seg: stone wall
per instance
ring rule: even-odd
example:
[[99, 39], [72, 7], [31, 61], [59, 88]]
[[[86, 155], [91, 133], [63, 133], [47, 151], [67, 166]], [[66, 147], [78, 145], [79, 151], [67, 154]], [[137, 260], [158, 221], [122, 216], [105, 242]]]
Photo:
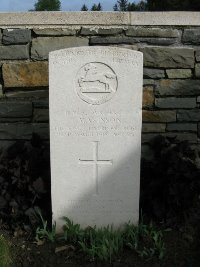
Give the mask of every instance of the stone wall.
[[30, 12], [19, 14], [0, 14], [0, 88], [1, 92], [0, 107], [0, 139], [9, 141], [19, 139], [30, 139], [33, 131], [37, 133], [43, 138], [48, 140], [49, 136], [48, 83], [48, 53], [54, 50], [71, 47], [104, 45], [124, 47], [129, 49], [138, 50], [144, 53], [143, 135], [142, 142], [147, 144], [154, 135], [160, 134], [171, 137], [177, 136], [177, 140], [187, 140], [193, 144], [197, 144], [200, 136], [200, 12], [166, 13], [120, 13], [116, 12], [108, 13], [77, 12], [73, 13], [55, 12]]

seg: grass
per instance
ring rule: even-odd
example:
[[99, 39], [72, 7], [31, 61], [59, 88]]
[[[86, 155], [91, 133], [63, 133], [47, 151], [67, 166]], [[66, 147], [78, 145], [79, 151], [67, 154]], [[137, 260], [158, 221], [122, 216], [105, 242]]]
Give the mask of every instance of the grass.
[[45, 240], [45, 239], [50, 241], [53, 242], [55, 241], [56, 233], [56, 224], [54, 224], [52, 225], [52, 229], [50, 230], [48, 229], [48, 225], [47, 221], [44, 220], [42, 215], [39, 209], [38, 208], [37, 212], [41, 220], [42, 226], [43, 227], [38, 227], [36, 230], [36, 239], [37, 241], [41, 240]]
[[[136, 252], [139, 257], [146, 259], [150, 259], [155, 258], [161, 260], [164, 258], [165, 252], [165, 248], [163, 240], [163, 232], [159, 230], [152, 224], [146, 225], [142, 222], [137, 226], [129, 223], [124, 225], [124, 227], [119, 229], [115, 229], [111, 226], [103, 227], [99, 228], [95, 227], [88, 227], [84, 229], [78, 224], [73, 223], [69, 218], [63, 217], [65, 223], [63, 226], [63, 234], [61, 238], [68, 244], [73, 246], [80, 252], [84, 254], [91, 260], [96, 260], [107, 261], [111, 262], [126, 248], [130, 249]], [[54, 242], [56, 238], [56, 224], [53, 225], [52, 230], [48, 230], [47, 226], [47, 222], [43, 220], [41, 213], [40, 215], [42, 222], [42, 228], [38, 228], [36, 232], [36, 240], [47, 240]]]
[[120, 231], [114, 230], [112, 226], [106, 226], [108, 227], [104, 227], [97, 229], [95, 228], [91, 228], [85, 229], [85, 235], [86, 239], [81, 242], [79, 240], [79, 244], [81, 248], [81, 251], [85, 254], [92, 260], [98, 259], [100, 260], [112, 262], [113, 257], [117, 255], [118, 253], [122, 251], [123, 247], [123, 243], [122, 232]]
[[163, 233], [162, 231], [157, 229], [153, 224], [146, 225], [142, 223], [141, 223], [137, 226], [129, 224], [126, 224], [125, 227], [123, 235], [124, 235], [124, 241], [125, 243], [130, 249], [135, 250], [140, 257], [150, 259], [154, 257], [159, 258], [157, 259], [162, 260], [164, 258], [165, 252], [165, 248], [163, 240]]
[[79, 224], [75, 224], [68, 218], [64, 216], [65, 225], [63, 226], [64, 234], [64, 239], [68, 244], [72, 244], [76, 247], [78, 247], [79, 251], [88, 256], [89, 260], [93, 260], [97, 259], [111, 262], [114, 256], [118, 254], [123, 248], [123, 240], [121, 231], [114, 230], [112, 226], [110, 226], [99, 228], [93, 227], [89, 227], [82, 229]]
[[11, 267], [12, 265], [12, 260], [10, 254], [9, 246], [8, 243], [5, 238], [1, 235], [0, 236], [0, 267]]

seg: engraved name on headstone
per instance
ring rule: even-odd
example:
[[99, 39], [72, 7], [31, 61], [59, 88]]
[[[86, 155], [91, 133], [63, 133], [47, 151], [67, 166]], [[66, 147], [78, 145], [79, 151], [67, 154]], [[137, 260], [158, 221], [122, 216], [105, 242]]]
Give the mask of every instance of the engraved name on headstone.
[[53, 221], [57, 221], [57, 228], [59, 232], [63, 224], [62, 217], [66, 216], [83, 226], [104, 226], [111, 224], [117, 227], [128, 221], [137, 223], [139, 215], [140, 154], [141, 154], [142, 94], [143, 59], [142, 53], [122, 48], [106, 47], [83, 47], [67, 49], [51, 52], [49, 57], [50, 87], [50, 132], [51, 154], [51, 176]]

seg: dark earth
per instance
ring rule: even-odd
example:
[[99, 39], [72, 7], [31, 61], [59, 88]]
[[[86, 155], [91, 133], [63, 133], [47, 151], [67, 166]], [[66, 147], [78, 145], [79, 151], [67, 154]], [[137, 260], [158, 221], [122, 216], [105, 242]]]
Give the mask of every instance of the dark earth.
[[[19, 267], [26, 267], [30, 266], [41, 267], [67, 266], [71, 267], [80, 266], [94, 267], [111, 266], [119, 267], [126, 266], [156, 267], [160, 266], [173, 267], [200, 267], [200, 233], [193, 235], [189, 233], [187, 228], [187, 232], [177, 231], [179, 230], [168, 232], [165, 234], [164, 238], [166, 250], [166, 256], [162, 261], [155, 259], [147, 260], [141, 259], [132, 251], [128, 249], [116, 257], [112, 263], [98, 262], [92, 262], [69, 245], [64, 244], [60, 242], [51, 243], [46, 241], [43, 245], [37, 245], [34, 240], [28, 240], [26, 235], [15, 237], [9, 232], [5, 231], [0, 231], [9, 240], [14, 266]], [[64, 251], [56, 252], [58, 248], [62, 248], [65, 247]]]

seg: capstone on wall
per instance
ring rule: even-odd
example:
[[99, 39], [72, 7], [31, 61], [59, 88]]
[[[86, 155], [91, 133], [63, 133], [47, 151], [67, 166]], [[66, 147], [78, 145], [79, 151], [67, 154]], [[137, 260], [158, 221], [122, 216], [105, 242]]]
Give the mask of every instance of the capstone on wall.
[[[142, 141], [144, 146], [156, 135], [160, 134], [170, 137], [176, 137], [175, 142], [185, 140], [197, 145], [200, 137], [200, 22], [200, 12], [191, 13], [187, 11], [186, 22], [181, 19], [183, 14], [179, 12], [176, 19], [173, 12], [171, 22], [169, 13], [159, 13], [151, 14], [154, 19], [150, 19], [148, 24], [149, 14], [141, 13], [141, 23], [137, 13], [110, 13], [110, 20], [107, 13], [85, 13], [75, 12], [71, 20], [62, 20], [62, 16], [70, 18], [73, 13], [56, 13], [52, 23], [49, 12], [37, 13], [30, 12], [25, 14], [14, 14], [7, 18], [4, 13], [0, 15], [0, 62], [0, 142], [21, 139], [29, 140], [33, 132], [37, 133], [44, 139], [49, 140], [48, 81], [48, 52], [64, 48], [83, 46], [102, 46], [100, 45], [122, 47], [143, 52], [144, 56], [143, 120], [143, 126]], [[48, 24], [43, 18], [48, 15]], [[34, 14], [39, 18], [35, 19]], [[29, 15], [31, 19], [27, 20]], [[78, 22], [76, 23], [75, 16]]]

